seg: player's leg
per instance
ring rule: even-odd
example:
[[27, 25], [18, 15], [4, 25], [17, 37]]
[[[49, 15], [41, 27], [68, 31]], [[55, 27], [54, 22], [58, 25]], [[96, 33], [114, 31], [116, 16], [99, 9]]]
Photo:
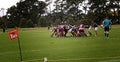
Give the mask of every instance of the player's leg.
[[109, 27], [105, 27], [104, 30], [105, 37], [109, 37]]
[[92, 32], [91, 31], [92, 27], [91, 25], [88, 29], [88, 32], [89, 36], [92, 36]]
[[57, 29], [56, 36], [56, 37], [60, 37], [60, 29]]
[[52, 38], [54, 35], [56, 35], [56, 31], [57, 33], [56, 29], [53, 29], [53, 31], [51, 35]]
[[107, 37], [106, 34], [106, 30], [107, 30], [105, 26], [104, 29], [104, 36]]
[[109, 37], [109, 31], [106, 31], [106, 37]]
[[106, 37], [109, 37], [109, 27], [107, 27], [106, 33]]
[[81, 31], [83, 32], [83, 36], [86, 37], [87, 37], [87, 33], [86, 35], [85, 30]]
[[52, 38], [55, 33], [54, 34], [54, 31], [51, 35]]
[[95, 27], [95, 36], [99, 35], [98, 34], [98, 27]]
[[92, 37], [92, 35], [91, 31], [88, 31], [90, 37], [91, 35]]

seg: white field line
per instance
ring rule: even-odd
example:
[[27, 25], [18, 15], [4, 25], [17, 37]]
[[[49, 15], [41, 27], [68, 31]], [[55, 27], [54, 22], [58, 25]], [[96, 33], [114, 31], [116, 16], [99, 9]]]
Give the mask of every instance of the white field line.
[[[12, 51], [8, 52], [1, 52], [0, 55], [4, 55], [11, 54], [15, 54], [16, 52], [16, 54], [20, 52], [18, 51]], [[25, 50], [27, 51], [22, 51], [23, 53], [26, 52], [40, 52], [42, 50]]]
[[[82, 60], [92, 59], [91, 60], [95, 59], [93, 60], [98, 59], [114, 59], [119, 58], [120, 60], [120, 56], [115, 56], [117, 57], [103, 57], [99, 58], [101, 57], [97, 58], [96, 57], [90, 58], [85, 57], [87, 58], [80, 58], [72, 59], [74, 58], [70, 59], [59, 59], [53, 60], [49, 59], [51, 60], [48, 59], [49, 62], [50, 62], [63, 61], [71, 61]], [[34, 60], [30, 60], [22, 61], [23, 62], [30, 62], [39, 61], [43, 61], [43, 59], [32, 59]]]
[[111, 60], [107, 60], [99, 61], [97, 62], [120, 62], [120, 59], [115, 59]]
[[[91, 57], [78, 58], [74, 59], [76, 58], [72, 59], [74, 58], [66, 59], [68, 58], [64, 59], [58, 59], [54, 60], [50, 59], [51, 60], [48, 59], [49, 62], [64, 61], [70, 61], [83, 60], [92, 59], [90, 60], [97, 59], [115, 59], [119, 58], [120, 60], [120, 56], [115, 56], [117, 57], [97, 57], [89, 58]], [[0, 55], [2, 55], [13, 54], [17, 53], [16, 54], [19, 52], [15, 51], [10, 51], [12, 52], [8, 52], [0, 53]], [[43, 61], [43, 59], [35, 59], [31, 60], [26, 60], [21, 62], [30, 62], [39, 61]], [[37, 52], [41, 50], [35, 50], [27, 51], [28, 50], [22, 52]]]
[[18, 52], [14, 52], [13, 51], [9, 52], [6, 52], [0, 53], [0, 55], [12, 54], [16, 53]]

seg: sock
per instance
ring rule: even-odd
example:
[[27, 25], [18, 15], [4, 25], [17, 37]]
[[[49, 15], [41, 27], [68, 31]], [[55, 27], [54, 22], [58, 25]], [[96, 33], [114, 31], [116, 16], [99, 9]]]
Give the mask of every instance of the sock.
[[106, 36], [109, 37], [109, 36], [108, 32]]
[[104, 33], [105, 37], [107, 36], [106, 32]]
[[109, 33], [107, 32], [106, 31], [106, 36], [109, 37]]
[[92, 33], [88, 31], [89, 35], [92, 36]]

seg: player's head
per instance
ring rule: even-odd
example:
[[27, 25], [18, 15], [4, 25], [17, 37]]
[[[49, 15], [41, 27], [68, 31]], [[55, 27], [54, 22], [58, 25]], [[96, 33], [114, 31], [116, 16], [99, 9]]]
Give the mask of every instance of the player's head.
[[108, 16], [106, 16], [106, 19], [108, 19]]
[[107, 19], [109, 19], [109, 16], [104, 17]]

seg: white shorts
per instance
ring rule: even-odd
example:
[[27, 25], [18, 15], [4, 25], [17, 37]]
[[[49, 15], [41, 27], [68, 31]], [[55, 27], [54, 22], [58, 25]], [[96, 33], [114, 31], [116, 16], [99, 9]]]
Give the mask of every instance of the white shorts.
[[93, 28], [95, 29], [96, 32], [98, 29], [98, 27]]

